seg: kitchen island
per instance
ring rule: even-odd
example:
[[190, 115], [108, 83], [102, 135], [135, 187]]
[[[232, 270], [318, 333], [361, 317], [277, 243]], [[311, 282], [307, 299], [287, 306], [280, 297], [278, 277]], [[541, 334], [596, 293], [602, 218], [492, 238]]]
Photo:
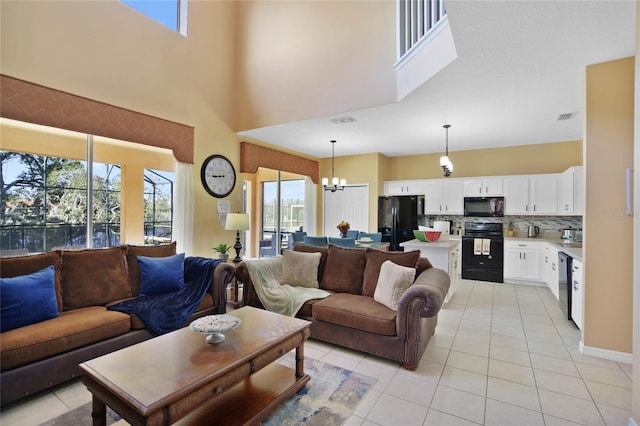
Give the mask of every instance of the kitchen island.
[[455, 237], [449, 237], [448, 240], [434, 242], [434, 243], [418, 241], [416, 238], [399, 244], [405, 251], [414, 250], [420, 250], [421, 256], [427, 258], [431, 263], [433, 267], [441, 269], [449, 273], [451, 281], [450, 289], [445, 299], [446, 304], [454, 293], [457, 285], [459, 269], [458, 267], [460, 255], [460, 239]]

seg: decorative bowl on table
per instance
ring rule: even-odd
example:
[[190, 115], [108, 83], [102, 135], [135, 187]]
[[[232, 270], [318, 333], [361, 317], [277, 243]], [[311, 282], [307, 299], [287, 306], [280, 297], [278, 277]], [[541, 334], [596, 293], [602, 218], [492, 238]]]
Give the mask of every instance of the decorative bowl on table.
[[427, 241], [430, 242], [437, 242], [440, 237], [442, 232], [440, 231], [424, 231], [424, 235]]
[[356, 241], [359, 245], [363, 246], [367, 246], [372, 244], [373, 243], [373, 239], [369, 237], [365, 237], [361, 238]]
[[428, 242], [425, 236], [425, 231], [419, 230], [413, 230], [414, 237], [420, 241], [424, 242]]
[[205, 339], [207, 343], [219, 343], [225, 340], [224, 332], [237, 328], [242, 323], [241, 319], [235, 316], [227, 314], [221, 314], [217, 315], [211, 315], [202, 317], [195, 320], [190, 323], [189, 328], [192, 332], [209, 335]]

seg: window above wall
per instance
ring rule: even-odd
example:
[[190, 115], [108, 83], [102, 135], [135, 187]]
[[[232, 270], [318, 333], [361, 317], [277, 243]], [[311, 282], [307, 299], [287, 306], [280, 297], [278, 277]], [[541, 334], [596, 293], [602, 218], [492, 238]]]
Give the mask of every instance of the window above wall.
[[188, 0], [121, 0], [122, 2], [174, 31], [186, 36], [187, 34], [187, 22]]

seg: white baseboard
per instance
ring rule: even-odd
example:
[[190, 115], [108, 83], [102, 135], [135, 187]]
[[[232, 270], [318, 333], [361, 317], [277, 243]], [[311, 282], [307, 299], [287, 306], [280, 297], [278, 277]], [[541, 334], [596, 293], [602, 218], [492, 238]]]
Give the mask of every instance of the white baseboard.
[[593, 357], [600, 358], [612, 361], [625, 363], [629, 364], [633, 364], [633, 356], [631, 353], [627, 353], [599, 348], [595, 347], [585, 346], [581, 340], [579, 344], [579, 349], [582, 354]]

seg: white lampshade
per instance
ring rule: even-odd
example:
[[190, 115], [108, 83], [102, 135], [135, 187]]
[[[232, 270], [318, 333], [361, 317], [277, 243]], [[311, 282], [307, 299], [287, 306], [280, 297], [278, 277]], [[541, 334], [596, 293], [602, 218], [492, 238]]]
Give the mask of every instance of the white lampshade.
[[346, 179], [340, 179], [340, 186], [346, 186]]
[[250, 228], [250, 219], [248, 214], [238, 213], [228, 213], [226, 217], [225, 230], [238, 230], [236, 231], [249, 230]]
[[325, 177], [326, 178], [322, 178], [322, 184], [323, 186], [327, 186], [329, 182], [329, 179]]
[[333, 177], [332, 180], [332, 185], [338, 185], [339, 183], [339, 178], [337, 177]]

